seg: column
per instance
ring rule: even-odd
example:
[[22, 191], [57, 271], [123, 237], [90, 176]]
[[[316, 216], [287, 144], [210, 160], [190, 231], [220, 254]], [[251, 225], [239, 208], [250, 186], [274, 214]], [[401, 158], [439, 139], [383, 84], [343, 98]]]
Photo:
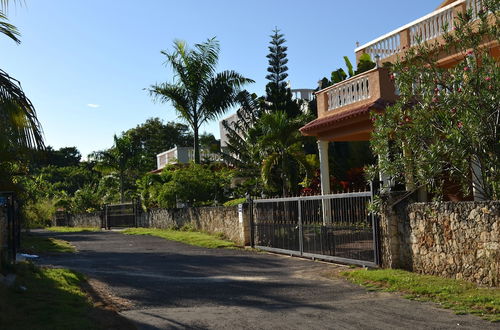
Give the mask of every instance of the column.
[[[321, 191], [322, 195], [330, 194], [330, 179], [329, 168], [328, 147], [329, 141], [317, 140], [318, 145], [320, 165]], [[329, 199], [322, 199], [323, 226], [331, 222], [331, 207]]]
[[478, 158], [474, 155], [472, 158], [471, 163], [472, 181], [473, 195], [474, 201], [483, 201], [487, 200], [486, 195], [484, 189], [484, 184], [481, 165]]
[[[383, 193], [388, 193], [390, 190], [392, 182], [391, 178], [386, 174], [381, 171], [379, 173], [379, 180], [381, 183], [380, 192]], [[380, 161], [380, 154], [379, 156], [379, 163]]]
[[329, 168], [328, 149], [329, 141], [317, 140], [318, 145], [320, 165], [321, 190], [322, 195], [330, 194], [330, 181]]

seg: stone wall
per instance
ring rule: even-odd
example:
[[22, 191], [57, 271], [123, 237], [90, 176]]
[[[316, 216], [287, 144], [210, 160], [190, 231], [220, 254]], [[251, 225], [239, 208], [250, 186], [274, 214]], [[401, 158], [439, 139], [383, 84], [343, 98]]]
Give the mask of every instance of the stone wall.
[[143, 215], [139, 222], [139, 227], [147, 227], [164, 229], [173, 228], [180, 228], [186, 225], [191, 226], [197, 230], [215, 234], [222, 234], [227, 238], [241, 245], [249, 244], [249, 226], [246, 205], [243, 205], [242, 216], [239, 215], [239, 207], [206, 207], [173, 209], [154, 209]]
[[[101, 228], [102, 224], [101, 212], [96, 212], [92, 213], [72, 214], [66, 214], [66, 220], [62, 221], [61, 225], [65, 225], [71, 227], [88, 227]], [[57, 225], [55, 217], [53, 220], [53, 226]]]
[[[221, 234], [228, 239], [240, 245], [250, 245], [250, 230], [248, 208], [248, 204], [241, 204], [240, 206], [228, 207], [199, 207], [175, 209], [154, 209], [142, 213], [138, 219], [138, 227], [166, 229], [175, 228], [179, 228], [188, 225], [198, 230], [214, 234]], [[101, 228], [101, 212], [86, 214], [74, 214], [68, 215], [67, 221], [67, 225], [71, 227], [94, 227]]]
[[484, 285], [500, 286], [500, 201], [489, 202], [452, 202], [430, 203], [402, 203], [385, 213], [381, 221], [381, 242], [383, 266], [397, 268], [402, 268], [421, 273], [463, 279]]

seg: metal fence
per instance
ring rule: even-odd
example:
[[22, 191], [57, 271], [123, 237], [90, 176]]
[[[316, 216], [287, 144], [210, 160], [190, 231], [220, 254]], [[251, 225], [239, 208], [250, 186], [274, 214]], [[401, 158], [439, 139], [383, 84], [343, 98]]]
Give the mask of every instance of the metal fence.
[[267, 199], [259, 199], [251, 201], [251, 210], [252, 244], [256, 247], [264, 250], [308, 257], [369, 266], [376, 266], [378, 262], [377, 218], [368, 212], [368, 204], [372, 199], [372, 191], [347, 193], [316, 196]]
[[0, 223], [0, 232], [2, 245], [0, 248], [3, 261], [14, 262], [16, 257], [16, 253], [20, 247], [20, 239], [21, 227], [19, 210], [19, 206], [15, 194], [11, 192], [0, 192], [0, 207], [5, 216], [0, 218], [3, 223]]
[[109, 229], [115, 227], [137, 227], [138, 221], [138, 216], [141, 209], [139, 201], [131, 201], [133, 202], [118, 204], [108, 204], [104, 206], [104, 216], [103, 218], [104, 222], [103, 227]]

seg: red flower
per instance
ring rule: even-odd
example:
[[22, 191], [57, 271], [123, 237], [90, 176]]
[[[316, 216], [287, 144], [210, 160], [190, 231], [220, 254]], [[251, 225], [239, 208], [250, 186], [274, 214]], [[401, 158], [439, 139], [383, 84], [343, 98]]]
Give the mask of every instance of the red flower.
[[440, 100], [436, 97], [435, 96], [432, 100], [432, 102], [434, 102], [435, 103], [439, 101]]
[[466, 66], [465, 68], [464, 66], [464, 71], [469, 71], [470, 68]]
[[474, 54], [474, 51], [473, 50], [469, 50], [469, 52], [468, 50], [466, 54], [469, 55], [469, 56]]
[[463, 124], [460, 120], [457, 124], [457, 126], [460, 130], [461, 129], [463, 128]]
[[394, 81], [395, 77], [394, 74], [390, 74], [389, 76], [391, 81]]
[[486, 81], [490, 81], [491, 79], [492, 78], [488, 76], [486, 77], [485, 78]]
[[462, 92], [462, 88], [460, 87], [456, 90], [460, 93]]
[[457, 109], [455, 108], [453, 108], [449, 111], [453, 114], [455, 114], [457, 111]]
[[411, 122], [411, 118], [409, 116], [405, 116], [404, 119], [404, 121], [408, 123]]

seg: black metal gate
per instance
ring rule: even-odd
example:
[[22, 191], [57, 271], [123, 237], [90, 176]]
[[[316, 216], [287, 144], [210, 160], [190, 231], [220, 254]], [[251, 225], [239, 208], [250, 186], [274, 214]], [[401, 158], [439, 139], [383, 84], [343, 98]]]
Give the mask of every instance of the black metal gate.
[[62, 210], [57, 210], [55, 213], [55, 218], [56, 226], [69, 226], [69, 222], [70, 214], [68, 211]]
[[108, 229], [115, 227], [137, 227], [138, 221], [138, 217], [141, 210], [138, 200], [133, 202], [118, 204], [110, 204], [104, 206], [104, 227]]
[[274, 252], [367, 266], [375, 266], [379, 264], [378, 247], [378, 218], [369, 213], [367, 207], [372, 198], [371, 191], [362, 192], [346, 193], [317, 196], [251, 200], [251, 211], [252, 244], [257, 248]]
[[20, 248], [20, 238], [21, 228], [18, 203], [14, 193], [10, 192], [0, 192], [0, 205], [1, 211], [5, 216], [1, 219], [4, 223], [0, 223], [1, 228], [0, 232], [3, 236], [0, 241], [4, 243], [0, 247], [4, 260], [10, 262], [15, 261], [16, 253]]

